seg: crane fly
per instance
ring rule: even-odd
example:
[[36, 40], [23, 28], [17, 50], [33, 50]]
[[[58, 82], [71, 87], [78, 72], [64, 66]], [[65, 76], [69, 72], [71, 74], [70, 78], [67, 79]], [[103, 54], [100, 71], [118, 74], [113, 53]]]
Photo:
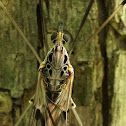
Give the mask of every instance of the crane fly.
[[44, 60], [40, 65], [38, 75], [38, 81], [35, 96], [33, 100], [33, 108], [29, 124], [29, 126], [38, 126], [42, 125], [51, 126], [66, 126], [67, 124], [67, 113], [69, 109], [71, 96], [72, 91], [72, 87], [74, 75], [74, 71], [72, 66], [70, 63], [68, 54], [63, 44], [67, 43], [68, 42], [68, 38], [66, 34], [63, 33], [63, 24], [59, 22], [57, 28], [57, 33], [54, 33], [51, 37], [51, 39], [55, 44], [48, 53]]
[[[48, 53], [44, 60], [40, 65], [38, 75], [38, 79], [36, 91], [35, 95], [33, 99], [31, 99], [32, 105], [32, 109], [31, 116], [29, 122], [29, 126], [38, 126], [42, 125], [51, 126], [66, 126], [67, 124], [67, 115], [69, 108], [70, 110], [71, 101], [72, 87], [74, 76], [74, 71], [72, 65], [70, 64], [69, 57], [65, 48], [63, 44], [67, 43], [68, 42], [68, 38], [66, 34], [63, 33], [63, 25], [62, 23], [58, 23], [57, 29], [57, 33], [54, 33], [51, 37], [51, 39], [55, 44], [52, 48]], [[88, 40], [73, 57], [72, 60], [76, 58], [80, 53], [85, 46], [86, 45], [93, 39], [95, 35], [97, 35], [107, 24], [122, 7], [126, 4], [126, 0], [124, 0], [119, 6], [112, 14], [99, 28]], [[40, 63], [41, 61], [34, 49], [31, 46], [21, 30], [19, 28], [16, 23], [6, 9], [2, 4], [0, 0], [0, 5], [2, 8], [6, 13], [10, 19], [31, 49], [38, 60]], [[75, 45], [76, 40], [77, 36], [74, 41], [74, 43], [71, 50], [70, 49], [70, 55]], [[77, 37], [82, 27], [84, 23], [83, 19], [78, 33]], [[91, 0], [89, 9], [86, 9], [88, 13], [93, 2], [93, 0]]]

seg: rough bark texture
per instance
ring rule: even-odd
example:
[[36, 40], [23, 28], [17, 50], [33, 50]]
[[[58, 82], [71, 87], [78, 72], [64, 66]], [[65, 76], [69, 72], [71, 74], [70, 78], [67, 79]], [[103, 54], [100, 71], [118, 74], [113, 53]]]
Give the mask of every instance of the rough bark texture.
[[[126, 60], [126, 12], [125, 6], [114, 18], [104, 30], [92, 40], [92, 42], [88, 45], [85, 48], [72, 64], [75, 71], [75, 76], [72, 96], [77, 106], [77, 111], [84, 125], [85, 126], [123, 126], [126, 124], [125, 119], [125, 100], [126, 66], [125, 68]], [[0, 126], [13, 126], [28, 104], [28, 101], [34, 93], [36, 85], [38, 64], [36, 59], [33, 54], [2, 9], [0, 7]], [[31, 1], [23, 0], [14, 1], [2, 0], [2, 1], [26, 36], [37, 51], [43, 60], [45, 50], [43, 46], [47, 44], [48, 51], [52, 46], [53, 44], [50, 39], [52, 33], [56, 31], [57, 23], [60, 21], [64, 22], [64, 32], [67, 32], [70, 41], [66, 45], [67, 50], [71, 49], [72, 42], [79, 28], [80, 24], [89, 2], [89, 0], [81, 1], [83, 0], [46, 0], [42, 2], [41, 0], [33, 0]], [[110, 0], [98, 0], [94, 2], [86, 22], [80, 34], [70, 58], [76, 53], [83, 44], [95, 31], [117, 7], [122, 1], [118, 0], [108, 1]], [[30, 111], [21, 122], [21, 126], [27, 126], [28, 120], [30, 115]], [[71, 116], [71, 126], [79, 126], [73, 114]]]
[[[121, 51], [116, 51], [113, 55], [112, 59], [110, 60], [110, 64], [109, 71], [110, 71], [109, 75], [110, 75], [110, 73], [113, 78], [109, 81], [109, 85], [110, 93], [109, 91], [111, 98], [111, 102], [110, 117], [111, 117], [110, 124], [112, 126], [122, 126], [126, 124], [125, 116], [126, 114], [126, 110], [125, 106], [126, 102], [125, 98], [126, 96], [125, 88], [126, 76], [125, 77], [126, 73], [126, 51], [120, 50]], [[113, 70], [112, 72], [110, 69], [111, 67]]]

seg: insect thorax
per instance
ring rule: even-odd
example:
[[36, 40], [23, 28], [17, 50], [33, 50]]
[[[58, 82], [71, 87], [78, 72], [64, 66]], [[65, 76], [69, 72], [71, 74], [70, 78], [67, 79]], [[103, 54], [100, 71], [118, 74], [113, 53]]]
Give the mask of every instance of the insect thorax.
[[68, 79], [69, 73], [68, 69], [69, 59], [67, 52], [64, 46], [62, 45], [60, 45], [56, 44], [48, 53], [44, 61], [46, 64], [44, 68], [43, 69], [43, 78], [45, 86], [45, 88], [47, 92], [48, 93], [46, 93], [49, 99], [53, 100], [53, 101], [57, 99], [57, 98], [60, 94], [62, 91], [66, 86]]

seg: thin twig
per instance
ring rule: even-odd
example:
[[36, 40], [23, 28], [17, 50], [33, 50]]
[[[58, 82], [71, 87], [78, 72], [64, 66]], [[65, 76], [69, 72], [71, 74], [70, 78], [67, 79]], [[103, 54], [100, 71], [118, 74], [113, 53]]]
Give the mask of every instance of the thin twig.
[[110, 16], [99, 28], [96, 32], [92, 35], [91, 36], [81, 47], [76, 54], [72, 57], [71, 62], [74, 61], [74, 60], [81, 52], [86, 46], [90, 41], [91, 43], [92, 38], [93, 40], [95, 36], [104, 28], [115, 15], [116, 14], [117, 14], [122, 7], [126, 4], [126, 0], [124, 0], [119, 6]]
[[73, 42], [73, 44], [69, 52], [69, 56], [70, 56], [73, 50], [76, 43], [77, 43], [77, 39], [82, 28], [83, 27], [88, 15], [94, 1], [95, 0], [90, 0], [88, 7], [85, 13], [80, 26], [75, 38]]

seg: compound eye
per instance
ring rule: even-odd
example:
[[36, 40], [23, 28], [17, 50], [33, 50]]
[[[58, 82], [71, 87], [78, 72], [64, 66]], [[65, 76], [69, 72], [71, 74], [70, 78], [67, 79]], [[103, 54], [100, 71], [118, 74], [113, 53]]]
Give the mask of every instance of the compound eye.
[[65, 42], [68, 42], [68, 36], [65, 34], [63, 34], [63, 38]]
[[51, 41], [53, 41], [53, 42], [57, 40], [55, 40], [57, 37], [57, 33], [53, 33], [51, 37]]

